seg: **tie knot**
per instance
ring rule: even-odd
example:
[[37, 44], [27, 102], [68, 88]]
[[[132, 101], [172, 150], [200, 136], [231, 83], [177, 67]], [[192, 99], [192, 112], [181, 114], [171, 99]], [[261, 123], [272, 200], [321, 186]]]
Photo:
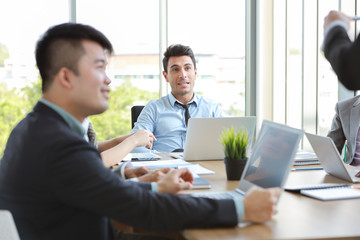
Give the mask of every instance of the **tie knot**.
[[184, 104], [177, 102], [175, 102], [176, 104], [184, 108], [185, 110], [189, 108], [187, 107], [191, 104]]

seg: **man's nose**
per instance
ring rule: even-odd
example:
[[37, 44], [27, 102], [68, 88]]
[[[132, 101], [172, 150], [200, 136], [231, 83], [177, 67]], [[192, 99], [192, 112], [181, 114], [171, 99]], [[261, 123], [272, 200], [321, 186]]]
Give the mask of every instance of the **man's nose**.
[[105, 82], [108, 86], [111, 82], [111, 80], [106, 74], [105, 76]]
[[186, 70], [184, 69], [183, 68], [180, 72], [180, 76], [185, 79], [188, 77], [188, 74]]

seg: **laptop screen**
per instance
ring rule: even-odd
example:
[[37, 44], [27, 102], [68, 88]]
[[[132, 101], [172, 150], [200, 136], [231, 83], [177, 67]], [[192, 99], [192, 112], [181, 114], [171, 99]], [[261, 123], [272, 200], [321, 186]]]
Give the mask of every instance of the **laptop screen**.
[[298, 148], [299, 143], [303, 135], [303, 130], [292, 128], [288, 126], [264, 120], [251, 154], [246, 170], [243, 175], [239, 187], [243, 191], [242, 187], [246, 187], [245, 191], [253, 185], [256, 185], [264, 188], [275, 187], [283, 187], [285, 181], [292, 166], [293, 160]]
[[197, 160], [197, 161], [204, 160], [216, 160], [224, 158], [224, 152], [221, 145], [219, 139], [223, 130], [226, 128], [234, 127], [235, 131], [241, 128], [245, 128], [248, 132], [249, 146], [250, 149], [256, 126], [256, 117], [252, 116], [248, 116], [246, 117], [234, 117], [212, 118], [190, 118], [185, 142], [184, 155], [184, 160], [188, 161]]

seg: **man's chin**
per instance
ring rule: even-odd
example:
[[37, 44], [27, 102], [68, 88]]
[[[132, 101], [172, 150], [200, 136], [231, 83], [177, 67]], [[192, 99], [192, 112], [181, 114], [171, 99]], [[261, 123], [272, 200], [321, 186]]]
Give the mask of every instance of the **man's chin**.
[[194, 92], [191, 90], [185, 89], [187, 90], [180, 90], [176, 91], [176, 94], [180, 96], [184, 96], [192, 93]]
[[108, 105], [100, 107], [99, 108], [93, 111], [90, 115], [96, 115], [104, 113], [108, 108]]

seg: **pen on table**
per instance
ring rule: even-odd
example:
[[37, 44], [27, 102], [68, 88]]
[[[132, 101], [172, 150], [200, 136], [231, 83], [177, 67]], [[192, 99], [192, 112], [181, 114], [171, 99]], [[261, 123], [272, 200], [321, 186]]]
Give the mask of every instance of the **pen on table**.
[[344, 163], [346, 163], [346, 159], [347, 149], [347, 140], [345, 140], [345, 144], [344, 148], [345, 146], [344, 153]]
[[309, 170], [323, 170], [323, 168], [321, 167], [316, 167], [312, 168], [293, 168], [292, 171], [296, 171]]

